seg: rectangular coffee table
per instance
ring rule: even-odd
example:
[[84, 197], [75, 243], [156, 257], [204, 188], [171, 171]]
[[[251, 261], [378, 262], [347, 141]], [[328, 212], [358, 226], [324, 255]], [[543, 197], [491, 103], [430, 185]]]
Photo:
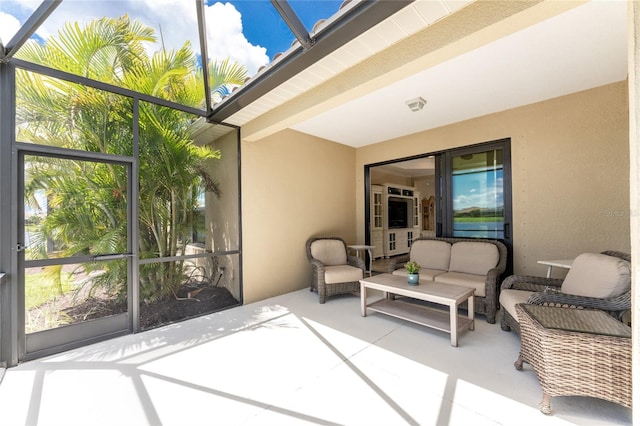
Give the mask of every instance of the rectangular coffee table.
[[[389, 274], [380, 274], [360, 280], [361, 292], [361, 316], [366, 317], [368, 309], [409, 321], [432, 328], [450, 333], [452, 346], [458, 346], [458, 334], [466, 330], [474, 330], [474, 295], [475, 289], [461, 286], [422, 281], [417, 285], [408, 285], [406, 277]], [[450, 307], [448, 311], [432, 308], [394, 299], [395, 294]], [[383, 292], [384, 297], [371, 303], [367, 302], [367, 289], [375, 289]], [[458, 315], [459, 304], [468, 301], [468, 314], [466, 318]]]

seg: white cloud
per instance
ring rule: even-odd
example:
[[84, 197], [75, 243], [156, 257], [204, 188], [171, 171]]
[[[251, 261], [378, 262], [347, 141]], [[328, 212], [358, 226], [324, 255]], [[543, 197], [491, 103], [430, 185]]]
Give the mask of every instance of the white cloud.
[[[38, 36], [44, 39], [55, 33], [67, 22], [78, 22], [83, 25], [96, 18], [103, 17], [117, 17], [127, 13], [131, 19], [135, 19], [154, 29], [158, 41], [150, 50], [160, 50], [163, 41], [166, 49], [178, 49], [189, 39], [193, 51], [199, 54], [200, 50], [195, 2], [183, 0], [77, 0], [64, 0], [36, 32]], [[208, 36], [207, 44], [210, 58], [221, 59], [227, 58], [245, 65], [250, 75], [254, 75], [259, 67], [269, 62], [265, 47], [252, 45], [242, 33], [241, 14], [230, 4], [216, 3], [205, 8], [205, 14]], [[4, 32], [19, 22], [13, 16], [0, 14], [0, 35], [5, 41]]]
[[20, 22], [14, 17], [3, 12], [0, 12], [0, 40], [4, 45], [9, 42], [16, 33], [20, 27]]
[[224, 59], [228, 57], [235, 61], [245, 65], [250, 76], [255, 74], [260, 66], [267, 64], [269, 61], [265, 47], [251, 45], [242, 32], [242, 23], [240, 13], [229, 3], [217, 3], [207, 7], [205, 14], [207, 29], [207, 39], [209, 54], [210, 58], [220, 59]]

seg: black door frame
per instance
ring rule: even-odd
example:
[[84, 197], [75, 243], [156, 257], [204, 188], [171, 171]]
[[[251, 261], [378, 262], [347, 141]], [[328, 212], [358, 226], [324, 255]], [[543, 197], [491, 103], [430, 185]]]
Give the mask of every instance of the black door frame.
[[505, 276], [512, 274], [513, 268], [513, 231], [511, 161], [511, 138], [506, 138], [448, 150], [439, 154], [436, 161], [436, 206], [437, 236], [453, 237], [452, 163], [453, 157], [470, 154], [482, 153], [491, 150], [503, 150], [503, 190], [504, 212], [504, 238], [499, 239], [508, 249], [507, 267], [505, 271]]
[[441, 151], [433, 152], [370, 164], [364, 166], [364, 178], [365, 190], [364, 194], [365, 230], [365, 244], [371, 244], [371, 213], [370, 209], [371, 195], [371, 169], [380, 166], [433, 156], [435, 157], [436, 198], [436, 237], [452, 237], [452, 225], [446, 225], [451, 224], [453, 219], [451, 193], [451, 158], [458, 155], [478, 153], [494, 149], [503, 149], [504, 212], [505, 216], [504, 239], [500, 239], [506, 246], [508, 250], [507, 268], [504, 276], [510, 275], [513, 270], [512, 184], [511, 175], [511, 138], [505, 138]]
[[[133, 322], [137, 293], [134, 289], [135, 264], [134, 259], [136, 255], [133, 243], [134, 206], [133, 208], [134, 192], [133, 177], [134, 161], [131, 157], [56, 148], [48, 146], [26, 143], [16, 143], [17, 194], [18, 204], [17, 214], [18, 244], [17, 254], [18, 260], [18, 291], [17, 295], [18, 362], [34, 359], [114, 337], [129, 334], [133, 331]], [[25, 260], [24, 245], [25, 216], [24, 211], [24, 164], [25, 156], [43, 156], [62, 159], [114, 164], [127, 167], [127, 253], [115, 253], [104, 256], [79, 256], [67, 258], [32, 260]], [[63, 326], [28, 334], [25, 328], [25, 272], [27, 268], [50, 265], [56, 265], [106, 261], [116, 259], [127, 260], [127, 297], [128, 301], [127, 312], [81, 323]]]

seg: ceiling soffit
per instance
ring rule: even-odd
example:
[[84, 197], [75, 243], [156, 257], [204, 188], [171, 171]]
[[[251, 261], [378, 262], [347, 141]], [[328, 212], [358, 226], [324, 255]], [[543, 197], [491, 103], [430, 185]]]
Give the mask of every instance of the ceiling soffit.
[[[473, 2], [459, 10], [433, 23], [424, 22], [421, 30], [377, 50], [374, 41], [382, 31], [392, 31], [390, 24], [401, 16], [401, 12], [363, 34], [304, 72], [277, 88], [251, 105], [247, 105], [240, 113], [232, 115], [225, 122], [242, 127], [243, 139], [255, 141], [301, 122], [327, 110], [359, 97], [489, 43], [507, 35], [565, 12], [586, 2], [515, 2]], [[339, 74], [323, 77], [322, 71], [348, 57], [353, 46], [368, 47], [372, 54], [354, 65], [345, 67]], [[415, 12], [414, 3], [405, 11]], [[403, 27], [395, 21], [394, 27]], [[297, 85], [298, 79], [305, 83]]]
[[[213, 122], [224, 122], [235, 124], [228, 118], [235, 114], [246, 114], [245, 110], [257, 100], [314, 64], [320, 59], [330, 56], [334, 51], [367, 30], [410, 4], [412, 0], [396, 0], [392, 1], [351, 1], [331, 19], [330, 24], [320, 26], [319, 30], [310, 35], [314, 43], [309, 49], [303, 49], [299, 42], [295, 42], [289, 50], [224, 100], [213, 108], [207, 119]], [[256, 107], [260, 111], [267, 110], [274, 105], [265, 105]]]

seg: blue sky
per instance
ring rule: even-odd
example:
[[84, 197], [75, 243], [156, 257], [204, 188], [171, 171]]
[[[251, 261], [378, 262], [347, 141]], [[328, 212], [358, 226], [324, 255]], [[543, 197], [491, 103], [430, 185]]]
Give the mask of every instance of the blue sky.
[[494, 172], [490, 170], [472, 173], [454, 174], [453, 179], [453, 206], [454, 210], [459, 210], [471, 207], [478, 207], [485, 208], [500, 207], [504, 205], [503, 196], [503, 171], [499, 169]]
[[[259, 45], [267, 48], [267, 54], [271, 59], [276, 53], [287, 51], [295, 37], [290, 31], [275, 9], [268, 0], [235, 0], [229, 2], [241, 13], [244, 33], [248, 40], [253, 44]], [[316, 22], [320, 19], [330, 17], [338, 11], [342, 0], [290, 0], [290, 4], [307, 29], [311, 31]]]
[[[223, 59], [227, 57], [246, 66], [250, 75], [255, 74], [259, 67], [270, 62], [275, 54], [287, 50], [295, 38], [268, 0], [237, 0], [222, 2], [206, 0], [206, 14], [209, 57]], [[38, 30], [36, 37], [45, 40], [57, 31], [66, 22], [78, 22], [82, 25], [93, 19], [104, 16], [115, 17], [128, 13], [131, 18], [155, 29], [158, 36], [162, 30], [162, 38], [167, 48], [178, 49], [187, 39], [195, 50], [199, 50], [196, 31], [197, 25], [194, 2], [185, 0], [64, 0]], [[41, 0], [0, 0], [0, 38], [5, 45], [30, 15], [40, 5]], [[289, 2], [309, 31], [320, 18], [328, 18], [337, 12], [343, 0], [294, 0]], [[159, 50], [160, 43], [149, 47], [150, 50]]]

